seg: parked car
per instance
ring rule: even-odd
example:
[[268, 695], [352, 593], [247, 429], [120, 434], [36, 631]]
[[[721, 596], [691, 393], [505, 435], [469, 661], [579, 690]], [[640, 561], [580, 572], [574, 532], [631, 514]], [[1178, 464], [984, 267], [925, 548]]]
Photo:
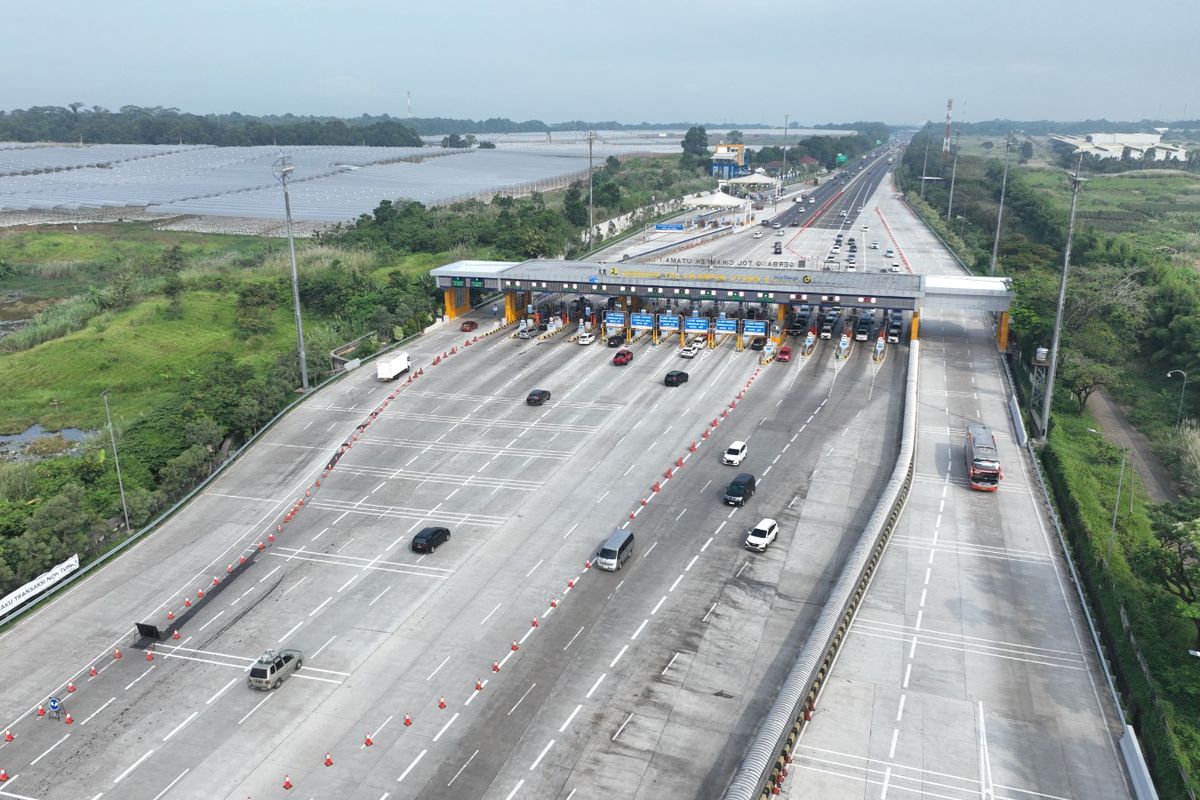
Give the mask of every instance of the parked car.
[[540, 389], [535, 389], [528, 394], [526, 402], [529, 406], [540, 406], [550, 399], [551, 394], [548, 390]]
[[299, 650], [291, 649], [278, 650], [266, 650], [251, 667], [248, 677], [248, 686], [253, 689], [269, 690], [278, 688], [281, 683], [301, 668], [303, 663], [303, 655]]
[[463, 332], [470, 332], [476, 330], [478, 327], [478, 322], [471, 320], [466, 320], [461, 323], [460, 330]]
[[614, 356], [611, 362], [615, 365], [625, 365], [629, 363], [633, 360], [633, 354], [631, 350], [623, 349], [617, 352]]
[[750, 550], [764, 553], [767, 548], [777, 537], [779, 528], [778, 524], [774, 519], [764, 518], [752, 529], [748, 532], [745, 542], [745, 547]]
[[671, 370], [665, 377], [664, 382], [666, 386], [678, 386], [684, 383], [688, 382], [689, 376], [687, 372], [676, 370]]
[[415, 535], [411, 543], [412, 552], [425, 553], [432, 553], [442, 544], [450, 540], [451, 535], [449, 529], [444, 527], [433, 526], [424, 528]]

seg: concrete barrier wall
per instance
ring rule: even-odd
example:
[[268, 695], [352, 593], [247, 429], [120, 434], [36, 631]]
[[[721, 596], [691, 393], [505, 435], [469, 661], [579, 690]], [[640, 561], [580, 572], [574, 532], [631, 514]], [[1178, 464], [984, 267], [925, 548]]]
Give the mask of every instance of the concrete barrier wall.
[[746, 753], [723, 795], [724, 800], [752, 800], [772, 796], [771, 787], [779, 781], [805, 720], [809, 718], [852, 621], [865, 594], [909, 493], [913, 477], [917, 422], [917, 380], [920, 342], [914, 340], [910, 347], [900, 450], [895, 467], [877, 505], [801, 651], [764, 718], [752, 738]]

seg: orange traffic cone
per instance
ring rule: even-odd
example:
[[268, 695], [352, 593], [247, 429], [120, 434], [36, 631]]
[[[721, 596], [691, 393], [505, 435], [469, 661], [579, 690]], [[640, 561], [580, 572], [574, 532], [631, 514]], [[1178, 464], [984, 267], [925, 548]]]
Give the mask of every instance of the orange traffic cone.
[[494, 661], [492, 666], [492, 670], [494, 673], [498, 673], [500, 671], [500, 667], [499, 662], [495, 661]]
[[44, 706], [39, 705], [36, 712], [38, 717], [44, 717], [46, 713]]
[[121, 652], [119, 648], [114, 650], [113, 658], [116, 659], [120, 659], [122, 656]]
[[76, 689], [75, 684], [74, 686], [73, 682], [68, 682], [67, 689], [68, 693], [73, 693]]
[[70, 725], [72, 724], [74, 720], [71, 714], [67, 712], [64, 718], [65, 724]]
[[7, 781], [9, 776], [4, 768], [0, 768], [0, 782]]
[[11, 731], [6, 729], [4, 738], [6, 743], [12, 742], [15, 738]]
[[483, 687], [481, 680], [477, 679], [476, 683], [475, 684], [475, 690], [478, 691], [482, 691]]
[[98, 672], [95, 666], [93, 664], [89, 669], [89, 674], [92, 678], [93, 677], [97, 676]]
[[515, 652], [519, 650], [519, 646], [516, 640], [513, 640], [511, 647], [512, 652]]

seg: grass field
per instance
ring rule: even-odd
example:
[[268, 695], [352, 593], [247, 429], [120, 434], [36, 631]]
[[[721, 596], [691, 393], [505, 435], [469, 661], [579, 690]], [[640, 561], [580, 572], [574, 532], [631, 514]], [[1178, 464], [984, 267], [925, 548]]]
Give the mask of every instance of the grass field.
[[[274, 333], [251, 340], [241, 339], [234, 330], [234, 297], [213, 292], [190, 292], [184, 296], [182, 318], [170, 320], [163, 312], [165, 300], [149, 300], [119, 314], [96, 317], [85, 329], [26, 351], [0, 356], [0, 421], [0, 433], [17, 433], [38, 421], [51, 430], [66, 426], [93, 430], [103, 424], [104, 411], [100, 393], [111, 388], [110, 401], [115, 417], [130, 418], [175, 394], [177, 379], [216, 353], [228, 352], [241, 361], [269, 364], [277, 353], [293, 345], [290, 308], [276, 308]], [[53, 399], [60, 402], [59, 411], [50, 405]]]

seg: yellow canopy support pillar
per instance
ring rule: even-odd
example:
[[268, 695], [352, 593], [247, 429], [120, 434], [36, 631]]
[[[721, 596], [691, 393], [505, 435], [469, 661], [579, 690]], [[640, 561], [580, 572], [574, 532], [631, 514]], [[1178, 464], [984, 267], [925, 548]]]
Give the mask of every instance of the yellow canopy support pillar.
[[783, 303], [776, 304], [777, 311], [776, 318], [778, 324], [779, 332], [773, 339], [777, 345], [781, 345], [786, 334], [785, 323], [787, 312], [787, 305]]
[[513, 324], [523, 314], [523, 307], [521, 304], [522, 293], [514, 292], [505, 292], [504, 297], [504, 325]]
[[446, 316], [450, 319], [454, 319], [463, 315], [470, 311], [470, 304], [469, 289], [462, 287], [453, 287], [444, 289], [444, 306]]
[[1005, 311], [1000, 313], [999, 322], [997, 330], [997, 344], [1000, 352], [1006, 352], [1008, 348], [1009, 312]]
[[919, 323], [920, 311], [918, 309], [913, 311], [911, 330], [911, 339], [915, 341], [918, 339]]

